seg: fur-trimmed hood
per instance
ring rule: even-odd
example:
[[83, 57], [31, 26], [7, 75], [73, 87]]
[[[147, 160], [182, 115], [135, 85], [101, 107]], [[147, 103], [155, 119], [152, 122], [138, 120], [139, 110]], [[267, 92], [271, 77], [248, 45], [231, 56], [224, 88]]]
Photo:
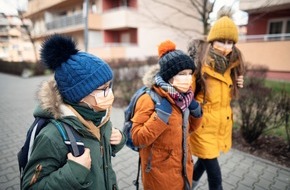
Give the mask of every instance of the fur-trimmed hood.
[[[49, 115], [55, 119], [58, 119], [64, 116], [73, 115], [74, 115], [72, 111], [64, 105], [64, 103], [62, 97], [59, 92], [56, 82], [54, 78], [48, 79], [50, 80], [45, 81], [41, 84], [39, 89], [37, 93], [37, 98], [39, 102], [39, 107], [41, 107], [36, 110], [36, 112], [44, 112]], [[40, 109], [41, 111], [38, 110]]]
[[157, 64], [152, 66], [151, 66], [148, 71], [147, 71], [142, 79], [143, 83], [146, 87], [150, 88], [155, 84], [155, 80], [154, 78], [159, 71], [160, 71], [160, 67], [159, 64]]

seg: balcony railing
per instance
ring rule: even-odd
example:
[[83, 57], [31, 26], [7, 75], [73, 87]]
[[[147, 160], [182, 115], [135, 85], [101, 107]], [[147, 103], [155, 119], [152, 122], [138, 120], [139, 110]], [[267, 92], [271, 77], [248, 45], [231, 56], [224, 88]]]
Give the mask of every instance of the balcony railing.
[[274, 34], [258, 35], [251, 35], [239, 36], [239, 41], [245, 41], [243, 42], [248, 41], [246, 42], [251, 41], [281, 41], [290, 40], [290, 33], [285, 33], [281, 34]]
[[56, 29], [63, 28], [76, 25], [83, 24], [84, 22], [83, 14], [81, 13], [78, 14], [70, 16], [63, 16], [50, 22], [47, 22], [46, 25], [47, 30], [52, 30]]

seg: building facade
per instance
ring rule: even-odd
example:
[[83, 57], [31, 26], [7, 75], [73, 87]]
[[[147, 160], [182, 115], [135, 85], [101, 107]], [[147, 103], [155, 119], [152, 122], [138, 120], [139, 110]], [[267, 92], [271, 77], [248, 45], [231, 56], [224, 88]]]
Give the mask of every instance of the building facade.
[[[25, 17], [31, 20], [33, 24], [31, 32], [37, 48], [40, 48], [41, 42], [50, 34], [58, 33], [72, 36], [78, 43], [79, 50], [86, 50], [91, 53], [97, 55], [106, 60], [123, 58], [130, 59], [143, 59], [147, 57], [157, 55], [157, 46], [161, 41], [169, 39], [175, 42], [178, 48], [186, 51], [189, 40], [193, 37], [200, 37], [202, 27], [202, 23], [191, 18], [186, 17], [170, 7], [171, 6], [178, 6], [179, 9], [194, 15], [192, 12], [193, 8], [188, 3], [188, 1], [178, 1], [171, 0], [165, 1], [169, 6], [165, 6], [152, 0], [52, 0], [48, 1], [38, 0], [28, 0], [28, 8]], [[177, 24], [177, 29], [174, 28], [172, 23]], [[181, 31], [180, 28], [186, 28]]]
[[18, 15], [14, 14], [0, 13], [0, 59], [6, 61], [12, 62], [25, 61], [34, 61], [35, 59], [33, 52], [33, 47], [27, 34], [24, 28], [29, 26], [29, 21], [28, 23], [26, 19], [22, 22]]
[[290, 0], [275, 0], [269, 1], [259, 0], [254, 2], [246, 0], [240, 0], [240, 9], [247, 12], [249, 16], [247, 27], [247, 35], [242, 37], [238, 45], [238, 46], [243, 52], [245, 60], [252, 65], [264, 65], [269, 69], [268, 78], [286, 80], [290, 81], [290, 18]]

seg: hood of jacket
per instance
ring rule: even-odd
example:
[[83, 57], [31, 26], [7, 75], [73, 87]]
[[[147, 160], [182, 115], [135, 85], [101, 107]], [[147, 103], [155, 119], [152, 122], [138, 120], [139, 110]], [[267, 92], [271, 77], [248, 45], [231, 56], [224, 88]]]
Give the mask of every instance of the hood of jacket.
[[161, 97], [164, 97], [173, 104], [175, 104], [174, 100], [170, 97], [169, 93], [165, 92], [163, 89], [158, 86], [153, 86], [156, 84], [155, 80], [155, 76], [157, 75], [160, 70], [160, 68], [159, 64], [157, 64], [152, 66], [151, 66], [145, 74], [143, 78], [142, 79], [144, 86], [145, 86], [151, 89], [155, 89], [153, 90], [158, 93]]
[[74, 116], [73, 112], [68, 108], [65, 105], [59, 91], [57, 87], [56, 81], [52, 78], [46, 81], [45, 81], [41, 84], [39, 89], [37, 93], [37, 97], [39, 104], [39, 105], [34, 112], [34, 115], [50, 118], [57, 119], [59, 119], [65, 116]]
[[157, 64], [152, 66], [151, 66], [148, 71], [147, 71], [142, 79], [144, 85], [149, 88], [152, 88], [155, 83], [155, 79], [154, 78], [159, 71], [160, 71], [160, 67], [159, 64]]

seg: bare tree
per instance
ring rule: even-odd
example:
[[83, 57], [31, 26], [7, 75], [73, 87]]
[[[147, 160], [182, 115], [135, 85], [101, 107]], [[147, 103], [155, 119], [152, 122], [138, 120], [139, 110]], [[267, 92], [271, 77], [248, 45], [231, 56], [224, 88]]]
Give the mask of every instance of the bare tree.
[[[203, 27], [203, 30], [199, 30], [191, 27], [192, 28], [180, 28], [180, 26], [176, 23], [170, 23], [166, 20], [164, 19], [160, 19], [159, 15], [149, 11], [149, 15], [147, 15], [148, 18], [156, 23], [173, 29], [178, 31], [184, 35], [189, 37], [193, 37], [192, 36], [188, 36], [187, 32], [189, 31], [194, 32], [199, 35], [202, 36], [208, 35], [207, 34], [209, 30], [209, 24], [210, 26], [209, 17], [210, 13], [213, 12], [213, 8], [215, 4], [216, 0], [179, 0], [177, 5], [177, 3], [176, 2], [172, 3], [172, 1], [162, 0], [153, 0], [151, 1], [155, 3], [168, 8], [179, 14], [183, 15], [185, 19], [186, 18], [189, 18], [196, 21], [201, 22]], [[190, 12], [185, 11], [181, 6], [177, 6], [181, 4], [183, 4], [190, 8], [192, 8], [192, 11]]]
[[26, 24], [23, 16], [23, 12], [19, 10], [18, 11], [18, 15], [22, 23], [23, 28], [24, 26], [25, 31], [28, 36], [31, 43], [32, 43], [35, 59], [35, 61], [38, 62], [37, 52], [34, 40], [32, 37], [30, 27], [29, 29], [29, 25], [27, 25], [27, 22]]

